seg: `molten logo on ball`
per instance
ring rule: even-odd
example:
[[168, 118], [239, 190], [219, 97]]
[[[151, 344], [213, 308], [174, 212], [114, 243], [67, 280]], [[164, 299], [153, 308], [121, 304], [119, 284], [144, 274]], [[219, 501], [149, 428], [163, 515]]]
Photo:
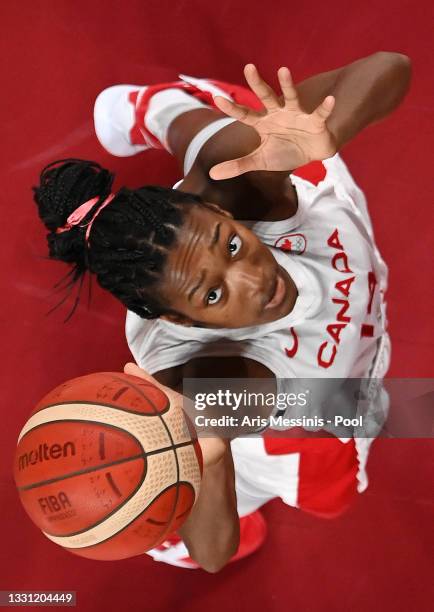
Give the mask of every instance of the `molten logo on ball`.
[[171, 401], [166, 393], [155, 385], [140, 378], [122, 373], [101, 372], [80, 377], [64, 383], [46, 395], [36, 406], [20, 433], [14, 463], [15, 479], [21, 501], [30, 517], [49, 539], [75, 554], [94, 559], [115, 560], [141, 554], [159, 545], [182, 525], [190, 513], [199, 493], [202, 470], [201, 450], [192, 425], [183, 411], [179, 401]]
[[49, 446], [45, 443], [39, 445], [39, 447], [19, 456], [18, 463], [18, 467], [20, 471], [28, 467], [29, 464], [34, 465], [37, 463], [52, 459], [57, 459], [61, 457], [73, 456], [76, 452], [74, 443], [71, 440], [62, 445], [55, 443]]

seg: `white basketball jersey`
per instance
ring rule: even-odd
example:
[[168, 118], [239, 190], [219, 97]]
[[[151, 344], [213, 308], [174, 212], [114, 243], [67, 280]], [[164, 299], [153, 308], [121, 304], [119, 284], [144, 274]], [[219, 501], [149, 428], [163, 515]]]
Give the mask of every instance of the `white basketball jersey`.
[[374, 359], [384, 339], [386, 325], [384, 295], [387, 283], [387, 269], [376, 247], [365, 198], [338, 154], [323, 162], [324, 177], [317, 184], [294, 174], [290, 177], [298, 195], [298, 209], [295, 215], [285, 220], [273, 222], [242, 221], [269, 247], [276, 260], [290, 274], [299, 292], [294, 308], [287, 316], [263, 325], [234, 329], [211, 329], [183, 326], [159, 319], [146, 321], [128, 310], [126, 321], [126, 336], [131, 351], [137, 363], [151, 374], [203, 356], [241, 356], [255, 360], [265, 365], [279, 378], [336, 378], [384, 376], [389, 360], [383, 356], [380, 369], [373, 373]]

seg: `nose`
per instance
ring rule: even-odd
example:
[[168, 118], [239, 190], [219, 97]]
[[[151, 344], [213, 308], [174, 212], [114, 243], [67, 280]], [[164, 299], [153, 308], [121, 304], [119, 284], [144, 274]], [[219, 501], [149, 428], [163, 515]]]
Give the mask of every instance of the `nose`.
[[245, 298], [256, 301], [262, 296], [267, 283], [262, 266], [257, 265], [255, 261], [249, 261], [245, 259], [233, 263], [227, 273], [226, 281], [232, 289], [242, 293]]

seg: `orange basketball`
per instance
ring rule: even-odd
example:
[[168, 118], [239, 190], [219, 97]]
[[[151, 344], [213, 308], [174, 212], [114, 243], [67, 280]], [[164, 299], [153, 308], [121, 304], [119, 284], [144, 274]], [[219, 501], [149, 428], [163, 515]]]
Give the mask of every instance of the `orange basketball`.
[[75, 554], [94, 559], [114, 560], [139, 555], [161, 543], [185, 521], [198, 495], [202, 471], [202, 455], [193, 429], [180, 406], [171, 406], [168, 396], [154, 385], [140, 378], [122, 373], [103, 372], [72, 379], [59, 386], [41, 400], [20, 433], [14, 464], [15, 480], [22, 503], [30, 517], [49, 539]]

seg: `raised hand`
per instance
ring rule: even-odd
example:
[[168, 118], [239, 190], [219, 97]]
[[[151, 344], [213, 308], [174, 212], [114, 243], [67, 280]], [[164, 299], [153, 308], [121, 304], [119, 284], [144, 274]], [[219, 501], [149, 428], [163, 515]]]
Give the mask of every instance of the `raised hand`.
[[326, 121], [332, 112], [335, 102], [334, 96], [327, 96], [319, 106], [310, 114], [305, 113], [300, 106], [296, 90], [293, 84], [288, 68], [282, 66], [278, 71], [278, 77], [284, 100], [281, 102], [274, 91], [262, 78], [254, 64], [247, 64], [243, 70], [247, 83], [265, 107], [261, 113], [220, 96], [214, 98], [215, 103], [222, 112], [255, 129], [261, 138], [260, 146], [250, 154], [240, 158], [220, 163], [212, 167], [209, 173], [211, 178], [217, 180], [232, 178], [247, 172], [256, 170], [275, 171], [290, 171], [311, 161], [324, 159], [333, 156], [336, 152], [336, 144], [333, 135], [327, 128]]

